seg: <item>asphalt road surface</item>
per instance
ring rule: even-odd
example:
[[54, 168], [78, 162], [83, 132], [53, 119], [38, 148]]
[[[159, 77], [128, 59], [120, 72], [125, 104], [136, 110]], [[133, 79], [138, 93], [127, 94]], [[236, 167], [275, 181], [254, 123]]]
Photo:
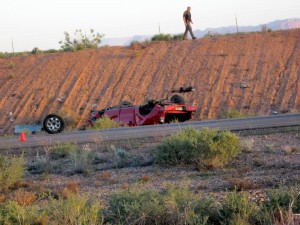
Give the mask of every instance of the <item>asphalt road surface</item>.
[[55, 144], [72, 143], [91, 143], [106, 140], [121, 140], [133, 138], [143, 138], [169, 135], [183, 129], [191, 127], [192, 128], [199, 129], [207, 127], [210, 128], [218, 128], [222, 130], [229, 130], [233, 131], [242, 130], [252, 130], [264, 128], [272, 128], [285, 127], [300, 126], [300, 114], [287, 114], [283, 115], [280, 115], [234, 119], [217, 120], [193, 122], [188, 122], [176, 124], [169, 124], [145, 126], [112, 129], [99, 131], [81, 131], [51, 135], [46, 134], [28, 135], [25, 142], [20, 142], [19, 137], [18, 136], [6, 138], [0, 138], [0, 149], [4, 150], [34, 147], [47, 146]]

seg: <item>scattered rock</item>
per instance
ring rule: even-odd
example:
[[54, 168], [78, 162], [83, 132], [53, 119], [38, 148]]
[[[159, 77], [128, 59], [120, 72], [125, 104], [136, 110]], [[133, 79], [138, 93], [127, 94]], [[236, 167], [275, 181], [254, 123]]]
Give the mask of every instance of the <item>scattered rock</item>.
[[250, 86], [248, 84], [242, 83], [241, 82], [240, 87], [241, 89], [250, 88]]

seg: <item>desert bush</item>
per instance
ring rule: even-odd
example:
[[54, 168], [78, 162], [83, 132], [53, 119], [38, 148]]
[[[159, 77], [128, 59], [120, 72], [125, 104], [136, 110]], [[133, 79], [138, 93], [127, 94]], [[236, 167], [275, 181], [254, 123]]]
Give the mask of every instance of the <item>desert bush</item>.
[[81, 117], [75, 112], [71, 110], [67, 109], [64, 109], [57, 112], [57, 114], [61, 116], [63, 118], [65, 125], [68, 129], [73, 129], [77, 126], [80, 121]]
[[140, 56], [141, 53], [140, 50], [134, 50], [132, 53], [132, 58], [138, 58], [136, 57]]
[[118, 123], [106, 116], [105, 116], [101, 117], [102, 118], [96, 120], [92, 128], [93, 129], [99, 130], [115, 128], [119, 128], [121, 126]]
[[45, 208], [46, 215], [48, 215], [51, 224], [67, 224], [74, 225], [81, 224], [88, 225], [103, 224], [103, 213], [102, 215], [103, 206], [99, 203], [95, 202], [90, 196], [86, 195], [80, 196], [82, 195], [74, 195], [67, 199], [60, 198], [59, 200], [51, 199], [49, 204]]
[[156, 34], [158, 35], [154, 35], [151, 39], [151, 41], [154, 41], [152, 42], [157, 41], [170, 41], [172, 38], [173, 37], [169, 34]]
[[185, 36], [181, 33], [182, 34], [177, 34], [172, 36], [172, 40], [176, 41], [180, 41], [183, 40], [183, 36]]
[[10, 72], [8, 75], [8, 79], [11, 80], [15, 78], [16, 77], [14, 73]]
[[[219, 210], [219, 214], [220, 218], [218, 218], [219, 221], [223, 221], [223, 224], [252, 224], [256, 224], [257, 220], [257, 217], [259, 213], [259, 209], [255, 203], [250, 200], [250, 198], [249, 194], [241, 192], [238, 192], [234, 191], [234, 192], [227, 194], [221, 207]], [[240, 223], [235, 222], [240, 221]]]
[[241, 141], [241, 143], [242, 151], [248, 153], [248, 152], [252, 152], [254, 143], [254, 140], [252, 139], [249, 139]]
[[46, 50], [41, 51], [45, 54], [57, 53], [61, 51], [54, 49], [49, 49], [47, 50]]
[[268, 193], [269, 201], [265, 201], [265, 205], [269, 210], [274, 211], [281, 210], [288, 213], [289, 207], [292, 207], [293, 212], [296, 213], [300, 213], [300, 192], [297, 188], [293, 187], [281, 187], [281, 188], [268, 191]]
[[234, 109], [233, 109], [229, 108], [231, 109], [224, 110], [220, 113], [219, 118], [222, 119], [240, 118], [247, 117], [247, 115], [246, 115], [241, 112]]
[[131, 49], [137, 51], [135, 50], [140, 50], [142, 47], [142, 43], [141, 43], [138, 41], [133, 41], [130, 43], [130, 47]]
[[10, 199], [16, 202], [20, 205], [32, 205], [36, 200], [36, 193], [32, 192], [29, 192], [25, 190], [21, 189], [20, 189], [16, 191], [12, 194], [12, 195]]
[[170, 188], [166, 193], [159, 193], [156, 191], [150, 191], [144, 192], [131, 190], [122, 191], [111, 196], [110, 201], [110, 208], [111, 212], [109, 222], [116, 224], [205, 224], [213, 207], [212, 201], [205, 199], [200, 195], [196, 195], [185, 188]]
[[231, 190], [244, 191], [253, 189], [257, 188], [257, 186], [255, 182], [248, 178], [239, 178], [229, 177], [225, 180], [227, 181], [229, 186], [228, 189]]
[[19, 225], [34, 224], [41, 219], [41, 218], [38, 211], [39, 211], [39, 207], [35, 205], [29, 205], [27, 206], [21, 205], [14, 201], [8, 201], [8, 203], [0, 205], [0, 224], [10, 225], [21, 224]]
[[293, 146], [289, 145], [286, 145], [282, 147], [283, 150], [285, 154], [289, 155], [290, 154], [296, 153], [300, 151], [300, 147]]
[[71, 161], [71, 166], [72, 172], [82, 174], [89, 174], [91, 164], [89, 160], [88, 152], [81, 150], [77, 150], [76, 152], [72, 152], [69, 157]]
[[41, 54], [42, 52], [38, 47], [34, 47], [32, 51], [31, 50], [31, 54], [38, 55], [36, 54]]
[[12, 69], [16, 67], [14, 66], [16, 66], [14, 62], [10, 62], [8, 67], [10, 68], [8, 69]]
[[49, 160], [44, 156], [40, 156], [38, 153], [34, 161], [27, 165], [27, 169], [30, 173], [35, 174], [37, 174], [50, 173], [52, 168], [51, 169], [51, 164]]
[[66, 52], [71, 51], [76, 51], [85, 49], [90, 48], [98, 48], [101, 43], [101, 40], [104, 36], [104, 34], [97, 33], [92, 29], [90, 29], [89, 33], [83, 34], [81, 29], [75, 31], [74, 36], [77, 38], [72, 38], [70, 34], [67, 32], [64, 33], [65, 37], [66, 38], [58, 43], [61, 44], [61, 49]]
[[58, 144], [52, 147], [51, 150], [51, 158], [55, 160], [62, 158], [64, 158], [68, 156], [72, 153], [76, 152], [78, 150], [78, 146], [72, 143], [67, 143], [63, 144]]
[[23, 175], [24, 167], [24, 159], [23, 154], [19, 157], [13, 156], [15, 157], [1, 156], [0, 154], [0, 192], [4, 192], [5, 191], [11, 187], [16, 183], [20, 181]]
[[187, 129], [164, 139], [162, 143], [158, 146], [158, 150], [156, 152], [156, 162], [162, 165], [169, 165], [188, 164], [193, 163], [199, 168], [203, 167], [214, 168], [222, 167], [227, 163], [229, 159], [236, 156], [240, 151], [240, 147], [239, 140], [237, 136], [228, 131], [211, 130], [206, 128], [200, 131], [193, 129]]

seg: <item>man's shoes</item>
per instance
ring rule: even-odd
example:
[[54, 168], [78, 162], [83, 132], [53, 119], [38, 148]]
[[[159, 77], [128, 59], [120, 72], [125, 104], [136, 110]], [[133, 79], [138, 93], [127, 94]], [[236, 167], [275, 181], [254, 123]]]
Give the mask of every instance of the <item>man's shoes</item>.
[[194, 37], [192, 39], [194, 40], [198, 38]]

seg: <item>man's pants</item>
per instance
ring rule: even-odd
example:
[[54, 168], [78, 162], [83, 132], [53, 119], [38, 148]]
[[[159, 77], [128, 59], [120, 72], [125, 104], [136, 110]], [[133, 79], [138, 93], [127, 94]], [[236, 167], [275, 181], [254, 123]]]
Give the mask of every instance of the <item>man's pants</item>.
[[183, 37], [184, 40], [187, 39], [187, 36], [188, 33], [189, 31], [193, 39], [196, 38], [193, 33], [191, 25], [189, 23], [186, 25], [186, 29]]

